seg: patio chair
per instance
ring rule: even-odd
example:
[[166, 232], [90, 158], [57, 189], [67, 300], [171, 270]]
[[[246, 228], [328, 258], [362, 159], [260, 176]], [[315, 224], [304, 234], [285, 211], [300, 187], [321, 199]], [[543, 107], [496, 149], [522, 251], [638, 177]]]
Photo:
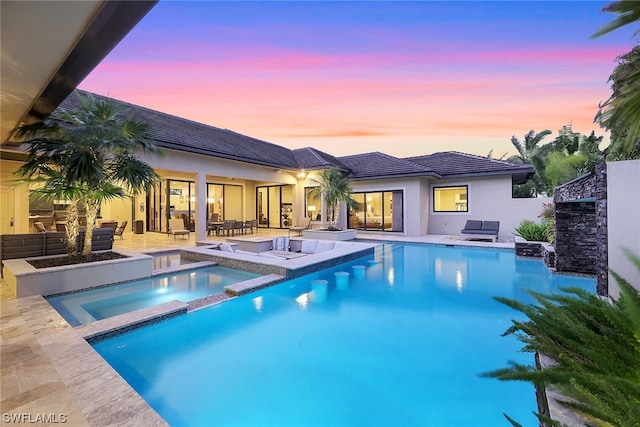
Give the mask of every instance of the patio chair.
[[221, 230], [223, 235], [224, 235], [226, 231], [226, 234], [228, 237], [230, 234], [234, 234], [234, 229], [235, 221], [233, 220], [225, 220], [223, 223], [222, 228]]
[[114, 236], [119, 236], [122, 241], [123, 239], [123, 233], [125, 230], [128, 223], [128, 221], [127, 220], [123, 220], [120, 226], [117, 227], [114, 232]]
[[35, 228], [38, 233], [42, 232], [46, 232], [48, 231], [42, 222], [34, 222], [33, 224]]
[[235, 236], [236, 233], [236, 231], [239, 235], [244, 234], [244, 227], [243, 229], [244, 224], [243, 221], [234, 221], [234, 228], [233, 232]]
[[247, 229], [252, 234], [254, 233], [253, 228], [256, 227], [257, 229], [257, 224], [256, 220], [247, 220], [249, 221], [244, 221], [243, 226], [243, 234], [247, 234]]
[[296, 225], [292, 227], [290, 227], [289, 232], [289, 234], [293, 231], [298, 233], [298, 236], [301, 236], [303, 231], [311, 228], [312, 217], [310, 215], [308, 224], [305, 226], [300, 226]]
[[99, 228], [110, 228], [114, 230], [115, 231], [117, 227], [117, 221], [103, 221], [102, 223], [101, 221]]
[[182, 235], [182, 236], [186, 235], [189, 240], [190, 236], [190, 231], [185, 228], [183, 218], [175, 218], [173, 219], [169, 219], [169, 228], [168, 235], [174, 234], [174, 241], [177, 235]]

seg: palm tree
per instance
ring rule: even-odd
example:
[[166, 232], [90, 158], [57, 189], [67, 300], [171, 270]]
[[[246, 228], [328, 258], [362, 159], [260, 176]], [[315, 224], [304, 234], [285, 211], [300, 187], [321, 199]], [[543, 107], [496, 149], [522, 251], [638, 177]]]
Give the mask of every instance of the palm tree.
[[324, 196], [325, 203], [327, 207], [327, 215], [329, 222], [329, 230], [337, 230], [336, 222], [338, 215], [339, 203], [344, 202], [348, 208], [358, 211], [360, 210], [360, 205], [352, 196], [352, 190], [350, 181], [338, 168], [332, 167], [322, 171], [319, 175], [319, 180], [309, 179], [310, 183], [317, 185], [310, 193], [314, 196]]
[[516, 148], [518, 154], [510, 157], [508, 161], [534, 165], [533, 166], [537, 172], [531, 180], [535, 189], [538, 194], [546, 194], [549, 190], [544, 179], [544, 159], [548, 150], [548, 146], [539, 146], [540, 142], [548, 135], [552, 133], [549, 129], [538, 133], [531, 129], [524, 137], [524, 143], [520, 142], [516, 136], [512, 136], [511, 141], [512, 145]]
[[[618, 64], [609, 78], [612, 89], [612, 96], [601, 105], [595, 119], [603, 127], [611, 131], [611, 143], [608, 149], [607, 158], [617, 159], [640, 158], [640, 47], [636, 46], [629, 52], [617, 58]], [[618, 29], [626, 25], [640, 21], [640, 2], [624, 0], [613, 2], [604, 7], [603, 11], [617, 14], [616, 18], [599, 29], [592, 37], [596, 38]], [[639, 31], [634, 34], [638, 35]]]
[[147, 136], [147, 124], [132, 117], [126, 117], [125, 112], [115, 103], [105, 100], [97, 100], [91, 96], [80, 97], [81, 106], [73, 111], [58, 110], [43, 122], [21, 127], [18, 133], [32, 137], [25, 142], [29, 145], [27, 162], [15, 172], [24, 180], [35, 186], [34, 192], [40, 196], [48, 199], [63, 198], [69, 201], [70, 207], [67, 212], [67, 247], [70, 257], [79, 233], [78, 208], [82, 206], [86, 209], [87, 227], [82, 255], [88, 255], [91, 250], [91, 241], [100, 205], [105, 201], [124, 198], [150, 188], [159, 177], [152, 167], [135, 156], [139, 152], [161, 155], [160, 151]]

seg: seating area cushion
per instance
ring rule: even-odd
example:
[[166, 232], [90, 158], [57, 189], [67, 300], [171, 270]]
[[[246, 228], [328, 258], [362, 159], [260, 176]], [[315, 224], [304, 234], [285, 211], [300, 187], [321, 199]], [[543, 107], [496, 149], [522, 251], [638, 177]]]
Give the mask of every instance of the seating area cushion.
[[234, 252], [234, 251], [230, 244], [229, 244], [225, 242], [220, 244], [219, 248], [221, 251], [230, 252]]
[[303, 240], [302, 242], [301, 249], [301, 253], [310, 254], [315, 253], [318, 242], [319, 241], [311, 239], [309, 240]]
[[273, 245], [272, 243], [273, 250], [286, 251], [290, 250], [289, 249], [289, 237], [275, 237], [273, 240]]
[[466, 224], [463, 230], [463, 232], [471, 230], [478, 230], [482, 229], [483, 223], [483, 221], [479, 220], [467, 220]]
[[487, 231], [493, 231], [497, 234], [499, 231], [500, 226], [500, 222], [498, 221], [483, 221], [482, 224], [482, 230]]
[[319, 240], [317, 243], [317, 245], [314, 253], [318, 253], [333, 249], [335, 245], [335, 242], [331, 241]]

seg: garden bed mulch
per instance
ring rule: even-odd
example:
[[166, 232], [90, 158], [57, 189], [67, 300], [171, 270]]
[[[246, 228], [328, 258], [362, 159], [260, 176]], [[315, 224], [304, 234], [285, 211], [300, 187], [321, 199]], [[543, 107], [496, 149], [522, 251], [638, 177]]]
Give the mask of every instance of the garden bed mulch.
[[90, 253], [88, 256], [80, 255], [72, 257], [64, 256], [52, 258], [44, 258], [29, 260], [27, 262], [37, 269], [81, 264], [126, 258], [128, 256], [113, 252], [101, 252], [99, 253]]

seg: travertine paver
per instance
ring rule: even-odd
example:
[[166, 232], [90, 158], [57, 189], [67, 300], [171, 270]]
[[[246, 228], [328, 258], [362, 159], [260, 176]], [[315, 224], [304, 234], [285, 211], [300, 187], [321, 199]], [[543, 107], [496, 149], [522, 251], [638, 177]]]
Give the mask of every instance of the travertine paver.
[[139, 421], [144, 413], [145, 425], [163, 426], [167, 424], [93, 349], [40, 295], [26, 298], [0, 301], [1, 377], [0, 410], [3, 415], [3, 423], [10, 421], [38, 425], [64, 424], [76, 426], [123, 425], [138, 425], [133, 420]]

